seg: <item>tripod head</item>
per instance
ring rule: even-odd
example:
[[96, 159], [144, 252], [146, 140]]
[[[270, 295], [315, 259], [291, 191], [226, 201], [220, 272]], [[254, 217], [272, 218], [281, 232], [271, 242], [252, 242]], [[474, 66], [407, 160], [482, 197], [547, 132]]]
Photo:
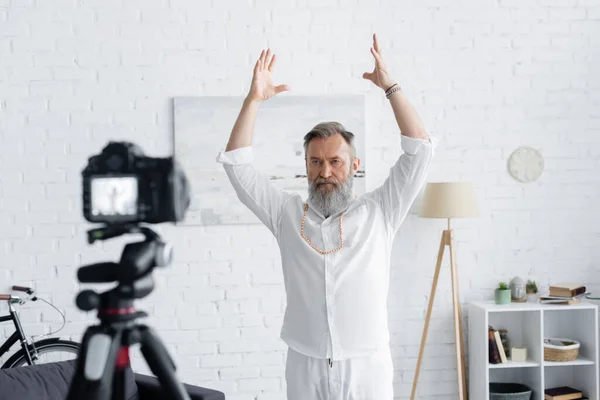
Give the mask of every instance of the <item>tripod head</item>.
[[119, 262], [102, 262], [80, 267], [78, 271], [78, 280], [82, 283], [103, 283], [118, 282], [117, 286], [109, 291], [99, 294], [92, 290], [84, 290], [79, 293], [76, 299], [76, 304], [81, 310], [88, 311], [99, 308], [99, 315], [102, 319], [103, 312], [110, 310], [131, 308], [134, 299], [140, 299], [151, 293], [154, 288], [154, 281], [151, 274], [153, 269], [157, 266], [161, 267], [168, 266], [172, 259], [172, 247], [167, 243], [163, 242], [158, 234], [150, 228], [136, 224], [122, 224], [118, 225], [107, 225], [87, 231], [89, 244], [99, 240], [106, 240], [130, 233], [140, 233], [144, 235], [144, 240], [127, 244], [124, 248]]

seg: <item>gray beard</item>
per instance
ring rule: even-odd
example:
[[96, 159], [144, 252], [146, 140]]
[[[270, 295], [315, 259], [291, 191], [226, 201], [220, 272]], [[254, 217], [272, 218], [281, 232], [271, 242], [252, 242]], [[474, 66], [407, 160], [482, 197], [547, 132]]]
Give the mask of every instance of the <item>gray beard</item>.
[[331, 191], [324, 193], [317, 187], [318, 183], [327, 181], [318, 177], [313, 183], [309, 183], [309, 199], [314, 206], [327, 218], [332, 215], [342, 211], [347, 208], [353, 197], [352, 193], [353, 189], [353, 176], [351, 173], [347, 179], [338, 186], [337, 183], [335, 188]]

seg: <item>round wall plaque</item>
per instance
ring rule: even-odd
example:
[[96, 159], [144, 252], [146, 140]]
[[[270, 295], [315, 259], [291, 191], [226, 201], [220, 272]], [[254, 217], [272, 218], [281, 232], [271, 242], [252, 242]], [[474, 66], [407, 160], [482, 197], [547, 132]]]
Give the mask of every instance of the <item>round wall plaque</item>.
[[544, 159], [540, 152], [530, 147], [522, 147], [515, 150], [508, 159], [508, 170], [512, 177], [517, 180], [523, 182], [533, 182], [539, 178], [544, 168]]

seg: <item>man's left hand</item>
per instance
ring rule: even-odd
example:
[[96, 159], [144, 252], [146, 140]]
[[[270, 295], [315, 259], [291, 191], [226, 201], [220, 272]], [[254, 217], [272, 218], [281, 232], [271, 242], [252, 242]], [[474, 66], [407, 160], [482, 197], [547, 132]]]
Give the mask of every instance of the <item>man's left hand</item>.
[[363, 74], [363, 78], [372, 81], [375, 85], [384, 90], [388, 89], [388, 88], [396, 83], [390, 75], [385, 64], [381, 55], [381, 51], [375, 32], [373, 35], [373, 46], [370, 50], [375, 60], [375, 67], [373, 72], [366, 72]]

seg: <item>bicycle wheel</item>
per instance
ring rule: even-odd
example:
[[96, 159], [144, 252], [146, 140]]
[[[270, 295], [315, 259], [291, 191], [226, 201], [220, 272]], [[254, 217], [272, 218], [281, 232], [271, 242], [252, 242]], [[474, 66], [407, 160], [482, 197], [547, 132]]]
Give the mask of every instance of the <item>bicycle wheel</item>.
[[[34, 359], [34, 364], [42, 364], [76, 359], [79, 352], [80, 344], [76, 342], [67, 340], [61, 340], [54, 338], [52, 339], [46, 339], [35, 342], [28, 346], [30, 353]], [[28, 365], [25, 351], [22, 348], [14, 354], [3, 364], [2, 369], [9, 368], [14, 368], [26, 365]], [[34, 353], [34, 347], [37, 354], [37, 359]]]

